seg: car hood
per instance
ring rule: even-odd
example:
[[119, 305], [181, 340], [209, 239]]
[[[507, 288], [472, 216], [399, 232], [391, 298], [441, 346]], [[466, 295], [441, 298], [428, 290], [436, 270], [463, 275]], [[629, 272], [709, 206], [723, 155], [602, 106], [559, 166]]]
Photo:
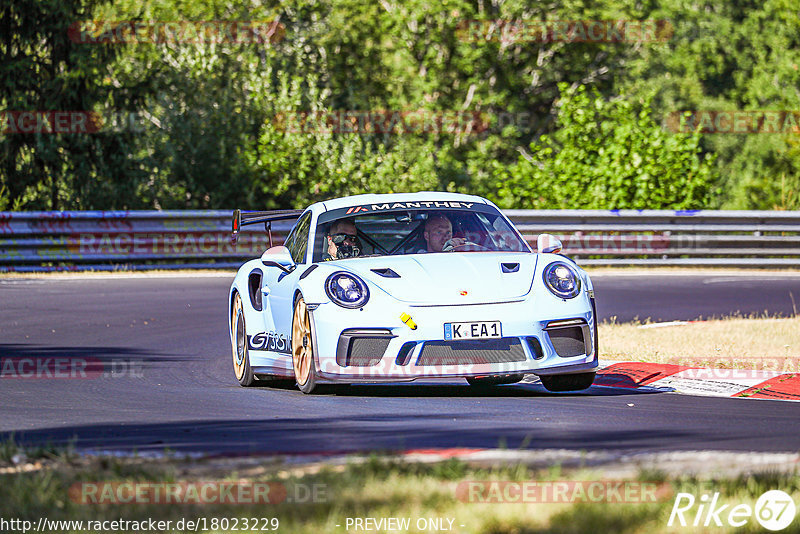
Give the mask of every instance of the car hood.
[[[381, 289], [400, 301], [413, 305], [455, 305], [502, 302], [518, 300], [526, 296], [531, 290], [538, 254], [524, 253], [504, 253], [470, 252], [466, 253], [444, 253], [351, 259], [337, 262], [343, 270], [353, 272], [372, 285]], [[390, 268], [396, 276], [385, 270]]]

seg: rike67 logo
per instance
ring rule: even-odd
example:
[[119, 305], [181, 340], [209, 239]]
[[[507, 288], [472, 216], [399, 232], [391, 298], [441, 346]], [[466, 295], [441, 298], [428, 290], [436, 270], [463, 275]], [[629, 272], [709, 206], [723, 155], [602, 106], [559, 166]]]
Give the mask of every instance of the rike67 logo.
[[710, 496], [704, 493], [698, 500], [692, 493], [678, 493], [668, 520], [668, 526], [719, 527], [727, 526], [734, 527], [741, 527], [749, 523], [754, 519], [765, 529], [771, 531], [779, 531], [788, 527], [794, 520], [796, 513], [796, 506], [791, 496], [782, 490], [770, 490], [760, 496], [753, 507], [747, 504], [734, 505], [721, 503], [719, 491]]

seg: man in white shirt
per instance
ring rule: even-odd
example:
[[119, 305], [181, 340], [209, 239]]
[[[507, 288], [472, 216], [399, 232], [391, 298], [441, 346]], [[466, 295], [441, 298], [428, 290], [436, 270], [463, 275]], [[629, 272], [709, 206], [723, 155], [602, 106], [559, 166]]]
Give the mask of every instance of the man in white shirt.
[[[418, 252], [444, 252], [452, 251], [453, 248], [464, 244], [466, 240], [462, 238], [453, 238], [452, 224], [448, 218], [442, 215], [436, 215], [431, 217], [426, 221], [423, 236], [427, 244], [427, 249]], [[446, 248], [445, 245], [449, 240], [450, 242]]]

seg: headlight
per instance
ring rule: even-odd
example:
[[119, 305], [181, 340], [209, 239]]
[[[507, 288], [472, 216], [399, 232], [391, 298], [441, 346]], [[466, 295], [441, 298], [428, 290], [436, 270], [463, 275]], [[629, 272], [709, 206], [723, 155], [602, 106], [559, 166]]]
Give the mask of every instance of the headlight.
[[359, 308], [365, 305], [369, 299], [369, 290], [365, 283], [358, 277], [349, 273], [340, 271], [332, 274], [326, 279], [325, 286], [326, 293], [333, 302], [338, 305], [347, 308]]
[[543, 276], [545, 284], [552, 293], [558, 297], [564, 299], [570, 299], [576, 297], [580, 291], [580, 279], [575, 271], [568, 264], [558, 261], [550, 264], [544, 269]]

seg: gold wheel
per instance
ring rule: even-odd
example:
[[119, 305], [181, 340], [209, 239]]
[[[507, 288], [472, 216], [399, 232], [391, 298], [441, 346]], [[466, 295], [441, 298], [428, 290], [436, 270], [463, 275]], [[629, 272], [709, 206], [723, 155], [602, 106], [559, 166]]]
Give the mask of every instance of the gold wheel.
[[313, 343], [313, 337], [308, 309], [303, 298], [299, 297], [295, 305], [292, 327], [292, 358], [295, 377], [298, 385], [303, 393], [309, 393], [315, 386], [315, 381]]
[[231, 341], [234, 372], [237, 379], [242, 386], [248, 386], [254, 383], [254, 376], [249, 364], [249, 356], [247, 348], [247, 338], [244, 314], [241, 298], [237, 292], [234, 299], [234, 303], [232, 307], [231, 322]]

